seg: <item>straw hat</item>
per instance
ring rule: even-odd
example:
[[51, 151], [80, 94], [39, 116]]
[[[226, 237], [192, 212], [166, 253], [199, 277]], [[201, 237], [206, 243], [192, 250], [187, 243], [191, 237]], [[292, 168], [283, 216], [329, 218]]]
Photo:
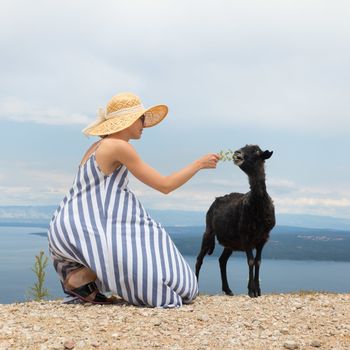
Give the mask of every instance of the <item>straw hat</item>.
[[159, 123], [164, 119], [168, 112], [168, 107], [165, 105], [158, 105], [145, 109], [139, 97], [134, 94], [125, 92], [113, 96], [105, 108], [107, 109], [99, 108], [97, 120], [85, 128], [82, 132], [86, 135], [96, 135], [101, 136], [111, 134], [129, 127], [139, 118], [143, 115], [145, 116], [144, 127], [152, 127]]

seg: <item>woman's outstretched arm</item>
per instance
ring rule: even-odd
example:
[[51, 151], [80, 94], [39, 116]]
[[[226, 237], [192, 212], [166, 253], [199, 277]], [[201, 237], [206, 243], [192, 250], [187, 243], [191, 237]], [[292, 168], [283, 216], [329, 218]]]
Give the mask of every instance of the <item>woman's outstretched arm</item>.
[[165, 194], [168, 194], [181, 186], [191, 179], [199, 170], [203, 169], [216, 168], [217, 161], [219, 160], [219, 155], [215, 154], [208, 154], [193, 162], [182, 169], [168, 176], [163, 176], [156, 170], [143, 161], [132, 146], [126, 141], [113, 139], [109, 141], [108, 153], [110, 152], [109, 158], [116, 162], [124, 164], [135, 177], [147, 185]]

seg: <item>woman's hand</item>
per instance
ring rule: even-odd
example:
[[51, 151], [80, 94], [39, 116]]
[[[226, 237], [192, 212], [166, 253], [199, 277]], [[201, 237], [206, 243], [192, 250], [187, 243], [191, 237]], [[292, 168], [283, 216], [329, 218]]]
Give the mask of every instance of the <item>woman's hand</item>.
[[217, 154], [208, 154], [198, 159], [198, 164], [199, 162], [200, 169], [205, 169], [216, 168], [217, 164], [217, 163], [220, 159], [220, 156]]

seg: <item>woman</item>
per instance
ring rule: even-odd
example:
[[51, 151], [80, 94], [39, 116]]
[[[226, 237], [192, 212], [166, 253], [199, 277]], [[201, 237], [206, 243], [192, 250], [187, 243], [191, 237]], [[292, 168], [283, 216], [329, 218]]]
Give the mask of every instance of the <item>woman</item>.
[[164, 177], [143, 161], [129, 143], [130, 139], [140, 139], [143, 128], [155, 126], [167, 115], [168, 109], [164, 104], [145, 109], [137, 96], [130, 93], [121, 93], [110, 100], [105, 110], [100, 110], [98, 120], [83, 130], [86, 135], [96, 135], [102, 138], [88, 149], [82, 160], [72, 187], [56, 211], [51, 221], [48, 234], [50, 251], [55, 268], [60, 278], [65, 292], [87, 302], [101, 304], [113, 302], [100, 292], [113, 292], [134, 305], [144, 305], [156, 307], [170, 307], [179, 306], [194, 299], [198, 292], [197, 282], [194, 274], [161, 225], [152, 219], [129, 188], [127, 176], [128, 171], [145, 184], [165, 194], [169, 193], [184, 184], [201, 169], [215, 168], [220, 156], [215, 154], [206, 155], [177, 172]]

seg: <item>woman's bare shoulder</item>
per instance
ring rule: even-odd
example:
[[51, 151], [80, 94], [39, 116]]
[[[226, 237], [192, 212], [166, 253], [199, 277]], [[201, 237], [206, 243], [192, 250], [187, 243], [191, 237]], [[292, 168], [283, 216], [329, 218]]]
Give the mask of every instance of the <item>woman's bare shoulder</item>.
[[103, 140], [98, 148], [98, 157], [101, 159], [105, 159], [106, 162], [114, 162], [121, 163], [126, 165], [130, 160], [139, 158], [138, 154], [132, 145], [125, 141], [121, 139], [113, 138], [107, 138]]
[[116, 151], [127, 151], [134, 150], [134, 148], [131, 144], [124, 140], [115, 138], [105, 138], [101, 144], [102, 147], [107, 151], [115, 152]]

